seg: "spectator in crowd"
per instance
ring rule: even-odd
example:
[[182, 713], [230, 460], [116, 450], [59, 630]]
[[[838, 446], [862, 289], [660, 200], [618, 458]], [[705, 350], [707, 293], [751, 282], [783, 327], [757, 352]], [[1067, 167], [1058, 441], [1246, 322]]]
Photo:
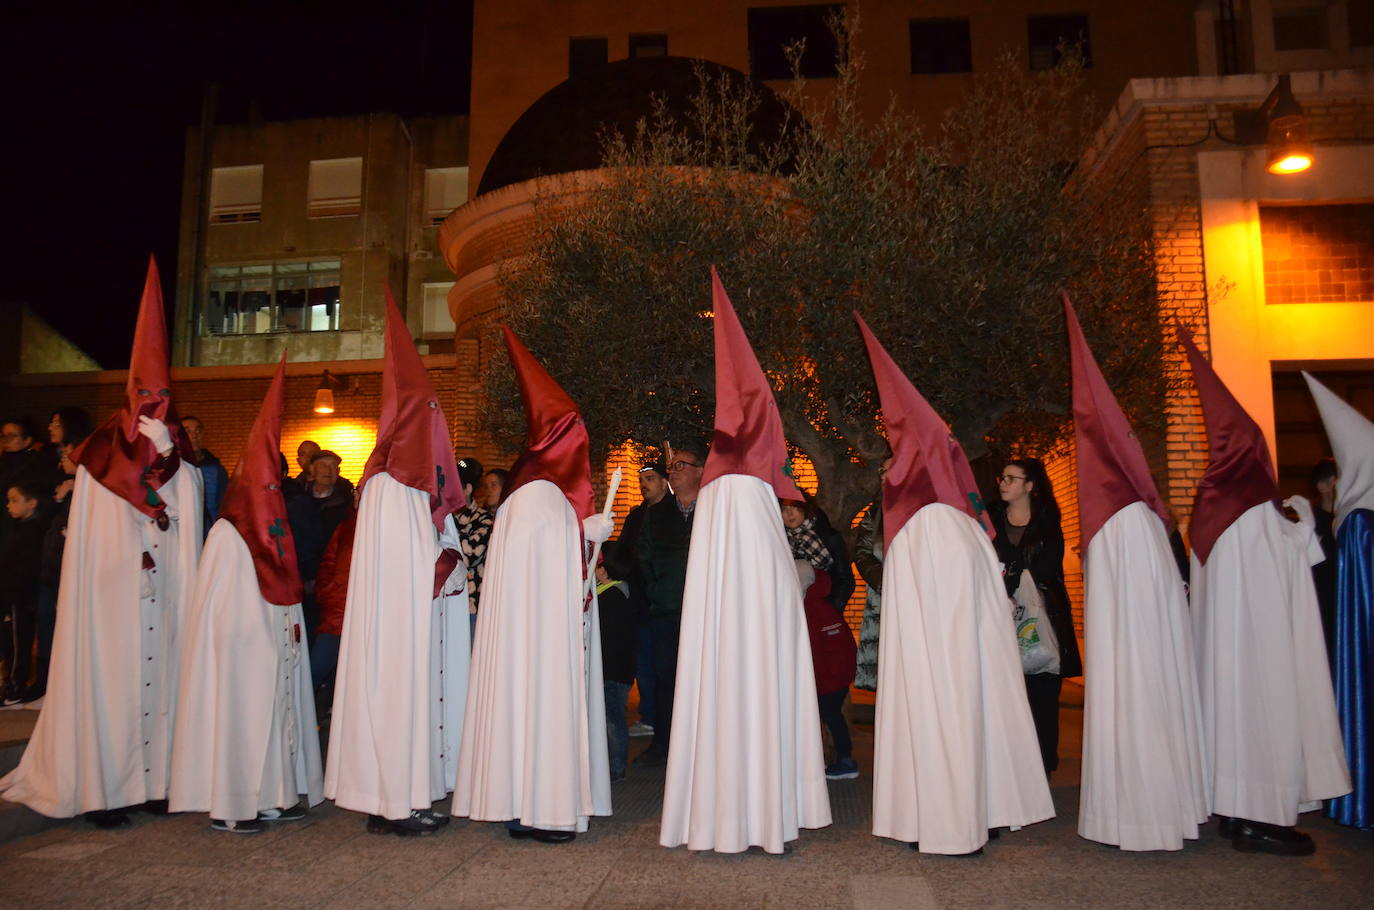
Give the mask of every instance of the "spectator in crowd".
[[632, 737], [653, 736], [656, 715], [656, 684], [652, 628], [648, 620], [648, 603], [634, 556], [645, 512], [668, 493], [667, 471], [659, 461], [639, 468], [638, 479], [643, 501], [629, 512], [623, 524], [615, 561], [610, 570], [615, 577], [626, 581], [630, 604], [637, 618], [638, 634], [635, 676], [639, 691], [639, 722], [628, 728], [628, 735]]
[[596, 567], [596, 590], [599, 615], [602, 670], [606, 715], [610, 780], [616, 782], [624, 779], [628, 760], [627, 698], [635, 676], [635, 656], [638, 640], [636, 615], [628, 594], [626, 583], [613, 577], [609, 571], [618, 542], [607, 542], [601, 563]]
[[[869, 506], [860, 524], [853, 563], [866, 585], [865, 603], [859, 638], [855, 686], [866, 691], [876, 691], [877, 684], [881, 593], [882, 588], [884, 536], [883, 532], [882, 497], [880, 493]], [[890, 454], [881, 464], [879, 472], [879, 485], [892, 464]]]
[[315, 688], [317, 715], [322, 718], [330, 714], [332, 707], [334, 681], [347, 603], [347, 597], [357, 516], [356, 511], [341, 523], [329, 540], [318, 563], [318, 569], [314, 584], [314, 598], [320, 618], [310, 652], [311, 670]]
[[[31, 479], [43, 482], [48, 479], [52, 472], [48, 470], [42, 455], [33, 450], [33, 432], [27, 419], [12, 417], [0, 424], [0, 489], [6, 490], [15, 483]], [[0, 516], [0, 543], [14, 526], [14, 521], [6, 513]]]
[[1334, 530], [1335, 499], [1338, 474], [1336, 462], [1332, 457], [1326, 457], [1315, 463], [1309, 476], [1316, 496], [1313, 505], [1315, 532], [1327, 559], [1311, 567], [1329, 661], [1334, 667], [1337, 546]]
[[0, 605], [10, 637], [8, 641], [8, 674], [3, 693], [3, 707], [10, 708], [32, 701], [36, 696], [30, 684], [42, 551], [48, 513], [45, 504], [49, 497], [35, 479], [19, 479], [7, 487], [7, 512], [16, 525], [0, 547]]
[[340, 475], [342, 459], [337, 453], [322, 449], [311, 462], [311, 495], [320, 514], [323, 536], [326, 543], [339, 525], [354, 511], [354, 487], [351, 481]]
[[90, 416], [84, 409], [77, 407], [64, 407], [52, 414], [48, 425], [50, 462], [54, 470], [54, 483], [60, 483], [65, 475], [61, 465], [64, 445], [78, 444], [88, 436], [94, 427]]
[[223, 498], [228, 486], [228, 473], [218, 458], [209, 450], [204, 447], [204, 426], [202, 421], [193, 415], [181, 418], [181, 423], [191, 443], [204, 484], [204, 528], [206, 535], [217, 518]]
[[323, 450], [317, 442], [307, 439], [299, 444], [296, 457], [297, 463], [301, 470], [295, 479], [307, 487], [313, 481], [311, 466], [315, 457]]
[[855, 779], [859, 777], [858, 763], [853, 757], [852, 738], [842, 709], [855, 675], [856, 646], [853, 635], [840, 612], [833, 605], [830, 598], [830, 575], [824, 571], [818, 571], [807, 557], [794, 549], [808, 630], [820, 717], [830, 735], [835, 758], [825, 769], [826, 779], [837, 780]]
[[807, 558], [816, 570], [825, 572], [831, 577], [827, 595], [832, 606], [842, 614], [855, 586], [847, 549], [825, 513], [810, 499], [801, 502], [787, 501], [782, 502], [782, 519], [791, 545], [797, 558]]
[[323, 554], [336, 528], [354, 512], [354, 493], [352, 483], [338, 474], [342, 459], [335, 452], [324, 450], [316, 454], [310, 465], [311, 481], [303, 494], [287, 498], [287, 514], [296, 548], [298, 565], [304, 588], [303, 611], [311, 647], [314, 646], [316, 631], [321, 621], [320, 608], [315, 594], [316, 582]]
[[672, 709], [676, 679], [683, 596], [694, 513], [706, 461], [705, 447], [689, 444], [674, 451], [667, 469], [671, 491], [645, 512], [636, 547], [636, 557], [647, 600], [654, 644], [657, 722], [651, 746], [636, 760], [653, 765], [666, 764], [671, 733]]
[[459, 462], [458, 466], [468, 504], [458, 512], [455, 518], [468, 574], [470, 632], [474, 632], [488, 544], [493, 524], [495, 511], [503, 491], [507, 472], [499, 469], [484, 473], [481, 464], [470, 458]]
[[1008, 462], [998, 480], [1000, 499], [989, 512], [996, 532], [994, 545], [1001, 563], [1006, 591], [1021, 606], [1037, 598], [1049, 619], [1059, 650], [1058, 660], [1047, 669], [1025, 674], [1025, 685], [1046, 774], [1058, 767], [1059, 699], [1063, 678], [1081, 676], [1083, 671], [1063, 571], [1064, 541], [1060, 520], [1061, 513], [1042, 460], [1025, 457]]
[[32, 710], [40, 706], [46, 691], [56, 617], [57, 598], [66, 539], [66, 530], [75, 480], [76, 466], [70, 457], [73, 450], [84, 440], [84, 436], [73, 436], [72, 424], [68, 421], [61, 442], [56, 445], [60, 453], [59, 467], [62, 479], [54, 489], [52, 512], [44, 538], [41, 564], [36, 624], [37, 656], [32, 700], [28, 705]]

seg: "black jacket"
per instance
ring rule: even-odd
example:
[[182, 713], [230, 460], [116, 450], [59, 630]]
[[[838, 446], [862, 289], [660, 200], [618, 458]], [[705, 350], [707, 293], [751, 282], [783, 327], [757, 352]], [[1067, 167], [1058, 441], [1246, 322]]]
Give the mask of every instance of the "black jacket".
[[680, 616], [694, 513], [683, 517], [674, 494], [670, 493], [645, 511], [635, 546], [639, 575], [651, 616]]
[[1019, 545], [1012, 545], [1007, 536], [1006, 508], [995, 506], [988, 511], [996, 533], [994, 544], [999, 560], [1004, 564], [1004, 580], [1008, 596], [1012, 595], [1019, 584], [1022, 571], [1029, 570], [1043, 601], [1059, 645], [1060, 655], [1060, 677], [1074, 677], [1082, 675], [1082, 663], [1074, 630], [1071, 607], [1063, 576], [1064, 540], [1061, 528], [1056, 524], [1046, 527], [1033, 521], [1023, 531]]

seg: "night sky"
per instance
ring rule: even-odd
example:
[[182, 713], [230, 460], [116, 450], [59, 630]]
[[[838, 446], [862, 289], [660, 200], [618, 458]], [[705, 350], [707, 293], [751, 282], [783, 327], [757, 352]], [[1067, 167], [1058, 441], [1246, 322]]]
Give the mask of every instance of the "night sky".
[[0, 99], [5, 136], [1, 142], [6, 206], [3, 249], [5, 272], [0, 306], [26, 303], [107, 368], [125, 367], [148, 253], [157, 255], [170, 314], [174, 288], [185, 129], [199, 123], [206, 85], [218, 83], [217, 123], [246, 121], [253, 106], [265, 120], [389, 111], [405, 114], [466, 113], [469, 108], [472, 2], [399, 1], [358, 12], [335, 6], [276, 4], [259, 8], [188, 3], [168, 13], [124, 12], [111, 3], [94, 13], [52, 3], [9, 9], [0, 36]]

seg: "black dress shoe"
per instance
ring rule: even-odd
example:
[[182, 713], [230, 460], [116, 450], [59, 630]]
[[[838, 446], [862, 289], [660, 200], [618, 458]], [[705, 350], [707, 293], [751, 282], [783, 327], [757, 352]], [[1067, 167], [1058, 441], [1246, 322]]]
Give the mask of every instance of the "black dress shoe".
[[534, 828], [529, 832], [530, 836], [537, 842], [549, 844], [559, 844], [573, 841], [576, 837], [576, 833], [572, 831], [551, 830]]
[[121, 808], [112, 810], [97, 810], [84, 813], [85, 819], [100, 829], [110, 829], [127, 826], [131, 823], [126, 810]]
[[1292, 827], [1281, 826], [1241, 819], [1232, 819], [1233, 833], [1232, 844], [1237, 851], [1290, 856], [1306, 856], [1315, 853], [1315, 845], [1310, 836]]
[[150, 800], [144, 803], [140, 808], [144, 811], [150, 814], [160, 816], [165, 816], [169, 814], [169, 804], [167, 799], [160, 799], [158, 800]]
[[1218, 836], [1225, 839], [1230, 839], [1234, 837], [1235, 833], [1235, 819], [1228, 816], [1218, 815]]
[[418, 836], [428, 836], [436, 833], [440, 825], [432, 820], [418, 817], [419, 813], [413, 811], [409, 817], [400, 819], [387, 819], [381, 816], [373, 815], [369, 817], [366, 829], [368, 833], [379, 834], [394, 834], [401, 837]]

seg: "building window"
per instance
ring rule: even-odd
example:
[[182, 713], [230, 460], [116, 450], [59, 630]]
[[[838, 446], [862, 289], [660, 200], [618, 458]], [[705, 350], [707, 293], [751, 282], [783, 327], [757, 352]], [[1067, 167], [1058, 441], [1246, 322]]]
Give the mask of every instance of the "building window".
[[1308, 50], [1319, 50], [1328, 48], [1328, 27], [1326, 9], [1321, 6], [1309, 6], [1276, 8], [1272, 12], [1275, 51]]
[[463, 167], [435, 168], [427, 169], [425, 173], [425, 202], [427, 224], [439, 224], [455, 209], [467, 202], [468, 193], [469, 167]]
[[629, 39], [629, 58], [634, 59], [652, 57], [662, 57], [668, 55], [668, 36], [664, 34], [630, 34]]
[[836, 74], [837, 41], [830, 25], [835, 18], [843, 15], [844, 4], [819, 4], [813, 5], [749, 8], [747, 12], [748, 41], [751, 75], [758, 80], [791, 79], [792, 71], [786, 56], [786, 49], [799, 41], [805, 41], [805, 49], [800, 61], [800, 75], [809, 78], [833, 78]]
[[577, 37], [569, 39], [569, 78], [575, 78], [594, 74], [604, 69], [608, 61], [608, 39], [604, 37]]
[[1374, 46], [1374, 3], [1351, 2], [1347, 6], [1347, 18], [1350, 43], [1352, 47], [1369, 47]]
[[428, 282], [423, 284], [422, 337], [432, 337], [437, 336], [452, 337], [456, 330], [448, 305], [448, 292], [456, 282]]
[[213, 168], [211, 176], [209, 220], [211, 224], [256, 223], [261, 221], [263, 165], [250, 165], [245, 166]]
[[362, 157], [313, 160], [309, 165], [308, 196], [307, 213], [309, 218], [324, 218], [354, 216], [361, 212]]
[[912, 19], [909, 24], [911, 68], [913, 74], [967, 73], [972, 71], [970, 27], [968, 18], [943, 18], [939, 19]]
[[1039, 71], [1052, 69], [1059, 64], [1065, 53], [1077, 51], [1085, 67], [1090, 67], [1092, 62], [1088, 16], [1084, 14], [1060, 14], [1062, 15], [1028, 16], [1029, 61], [1031, 70]]
[[202, 335], [260, 334], [269, 332], [333, 331], [339, 328], [341, 273], [340, 259], [233, 266], [217, 266], [209, 268], [208, 293], [204, 310]]
[[1266, 304], [1374, 302], [1374, 203], [1287, 206], [1261, 206], [1259, 210]]

